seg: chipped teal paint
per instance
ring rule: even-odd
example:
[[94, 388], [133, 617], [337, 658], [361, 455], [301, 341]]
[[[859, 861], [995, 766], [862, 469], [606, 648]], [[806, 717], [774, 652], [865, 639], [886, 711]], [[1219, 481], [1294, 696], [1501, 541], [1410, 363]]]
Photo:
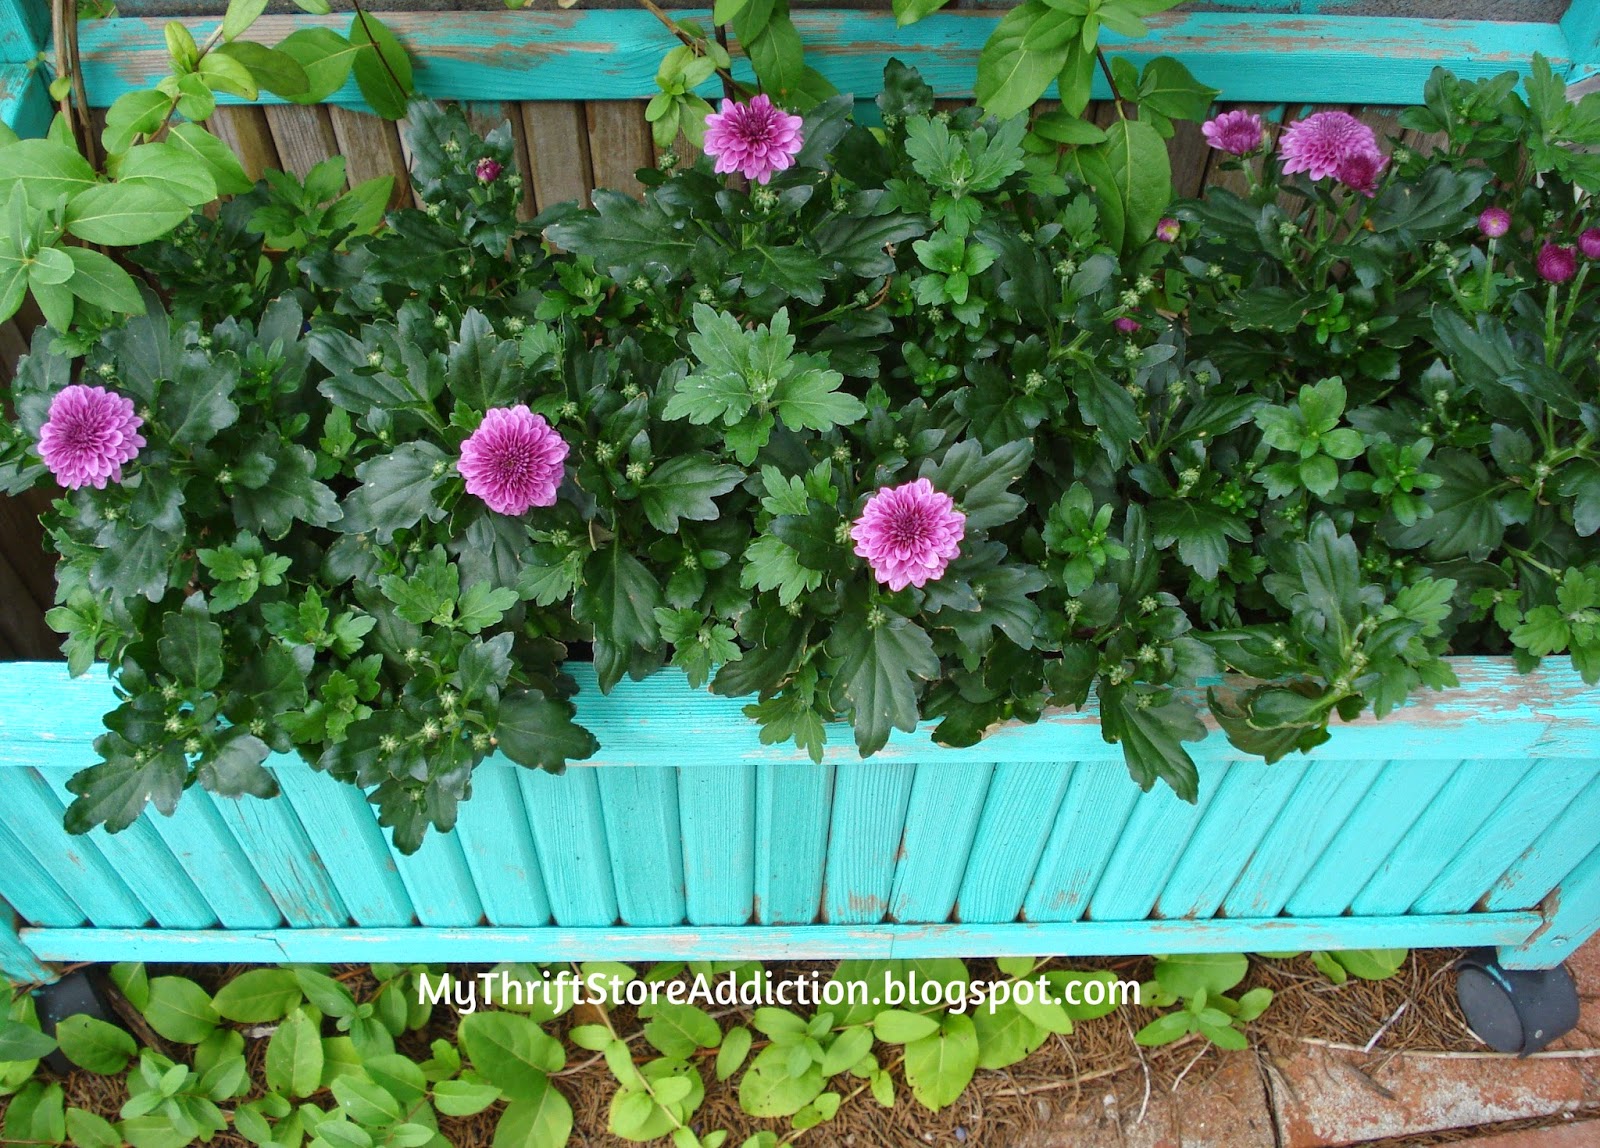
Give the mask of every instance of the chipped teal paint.
[[1100, 737], [1094, 712], [1052, 714], [1034, 727], [1004, 727], [974, 748], [937, 749], [920, 733], [895, 735], [879, 757], [860, 762], [844, 728], [830, 727], [826, 763], [816, 766], [790, 746], [764, 746], [736, 700], [689, 691], [677, 674], [662, 674], [601, 697], [580, 665], [580, 716], [600, 737], [602, 753], [558, 778], [493, 759], [480, 769], [454, 835], [432, 837], [416, 857], [398, 856], [362, 794], [288, 757], [272, 761], [285, 798], [231, 802], [191, 790], [172, 819], [150, 813], [125, 835], [70, 837], [60, 827], [67, 776], [88, 762], [110, 688], [99, 675], [72, 681], [58, 665], [0, 664], [0, 898], [24, 920], [15, 942], [0, 924], [0, 961], [9, 977], [36, 979], [40, 960], [493, 960], [1066, 954], [1500, 944], [1506, 960], [1523, 966], [1555, 963], [1600, 925], [1600, 696], [1561, 666], [1518, 678], [1501, 659], [1458, 659], [1459, 690], [1422, 697], [1385, 721], [1345, 725], [1312, 754], [1272, 766], [1241, 759], [1217, 734], [1196, 745], [1202, 801], [1188, 806], [1163, 789], [1141, 795]]
[[[1155, 55], [1174, 55], [1230, 100], [1398, 104], [1418, 102], [1427, 73], [1440, 64], [1472, 78], [1522, 66], [1539, 50], [1564, 72], [1571, 61], [1567, 28], [1582, 34], [1581, 20], [1558, 24], [1256, 13], [1169, 13], [1151, 18], [1152, 36], [1132, 43], [1106, 31], [1101, 42], [1137, 62]], [[417, 88], [430, 96], [478, 101], [645, 98], [656, 93], [656, 68], [671, 39], [649, 13], [637, 10], [550, 12], [398, 13], [384, 15], [417, 57]], [[999, 17], [993, 12], [941, 13], [902, 30], [889, 12], [809, 10], [793, 13], [813, 65], [839, 89], [867, 98], [879, 91], [883, 61], [892, 55], [918, 67], [942, 95], [970, 95], [978, 52]], [[100, 107], [166, 73], [165, 18], [118, 18], [84, 23], [79, 35], [84, 74], [91, 102]], [[272, 43], [292, 29], [319, 24], [343, 28], [349, 17], [264, 17], [251, 34]], [[352, 82], [330, 101], [356, 107], [360, 102]], [[210, 33], [215, 20], [186, 21], [198, 40]], [[682, 14], [705, 19], [710, 13], [690, 11]]]
[[38, 56], [49, 38], [50, 5], [39, 0], [0, 0], [0, 121], [26, 137], [44, 135], [53, 112], [45, 83], [36, 66]]

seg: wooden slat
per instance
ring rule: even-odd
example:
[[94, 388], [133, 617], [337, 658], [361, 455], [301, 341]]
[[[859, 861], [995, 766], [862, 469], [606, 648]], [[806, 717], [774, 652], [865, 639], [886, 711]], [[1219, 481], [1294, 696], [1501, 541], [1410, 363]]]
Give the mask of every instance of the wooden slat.
[[678, 785], [679, 772], [668, 765], [599, 771], [597, 777], [619, 915], [624, 924], [641, 926], [667, 926], [681, 924], [685, 919], [684, 841], [680, 828]]
[[320, 106], [269, 106], [263, 109], [282, 168], [303, 180], [313, 166], [339, 153], [339, 144], [334, 132], [328, 108]]
[[1164, 787], [1140, 794], [1120, 840], [1092, 894], [1086, 914], [1091, 919], [1105, 921], [1139, 920], [1147, 917], [1212, 799], [1235, 763], [1226, 761], [1210, 768], [1201, 767], [1197, 801], [1191, 803], [1180, 800], [1170, 788]]
[[211, 800], [224, 825], [234, 835], [290, 927], [337, 927], [350, 923], [351, 916], [289, 801], [216, 797], [191, 790], [184, 800]]
[[682, 845], [686, 919], [692, 925], [738, 925], [750, 920], [753, 913], [756, 765], [743, 763], [731, 763], [715, 768], [678, 771], [678, 813]]
[[[1138, 66], [1159, 55], [1174, 56], [1228, 100], [1287, 99], [1308, 102], [1417, 103], [1430, 70], [1441, 65], [1470, 80], [1525, 66], [1537, 50], [1564, 73], [1572, 63], [1567, 36], [1555, 23], [1259, 13], [1171, 12], [1149, 17], [1150, 35], [1134, 41], [1103, 30], [1100, 44]], [[639, 9], [559, 12], [476, 12], [466, 19], [427, 11], [382, 13], [384, 21], [412, 48], [418, 89], [438, 99], [641, 99], [654, 95], [664, 35], [654, 16]], [[942, 12], [924, 19], [908, 34], [888, 11], [795, 10], [792, 15], [812, 65], [839, 90], [870, 98], [881, 90], [884, 57], [892, 52], [946, 97], [970, 96], [979, 53], [1001, 15], [994, 12]], [[130, 88], [148, 85], [170, 67], [163, 33], [166, 16], [84, 21], [79, 43], [90, 102], [104, 107]], [[253, 25], [249, 37], [274, 44], [292, 30], [310, 26], [347, 27], [348, 15], [266, 16]], [[217, 23], [215, 18], [183, 20], [202, 43]], [[353, 79], [330, 102], [359, 107], [360, 96]], [[699, 89], [709, 99], [721, 90], [714, 77]], [[1094, 77], [1099, 99], [1110, 94], [1100, 76]], [[691, 9], [681, 15], [707, 21], [710, 13]], [[735, 75], [751, 76], [741, 57]]]
[[37, 959], [30, 948], [19, 938], [14, 917], [6, 905], [0, 902], [0, 977], [14, 984], [46, 983], [55, 979], [55, 973]]
[[1005, 922], [1016, 919], [1056, 820], [1073, 772], [1071, 764], [1055, 762], [1007, 763], [996, 766], [961, 884], [955, 919], [972, 924]]
[[[147, 813], [145, 817], [225, 928], [276, 928], [286, 920], [234, 836], [229, 832], [207, 794], [181, 801], [171, 817]], [[287, 794], [302, 774], [331, 783], [331, 778], [302, 769], [279, 769], [278, 774]], [[337, 859], [327, 858], [329, 865]]]
[[[1499, 762], [1463, 762], [1447, 784], [1403, 838], [1386, 853], [1366, 885], [1351, 903], [1351, 911], [1361, 916], [1405, 912], [1439, 874], [1450, 864], [1463, 844], [1482, 826], [1499, 815], [1501, 803], [1534, 764], [1528, 759]], [[1538, 901], [1551, 886], [1547, 886], [1518, 908]]]
[[577, 200], [588, 206], [590, 191], [594, 185], [590, 162], [586, 116], [581, 102], [554, 101], [543, 103], [523, 103], [522, 111], [534, 199], [540, 212], [565, 201]]
[[417, 918], [381, 829], [376, 825], [362, 791], [295, 762], [275, 770], [284, 797], [296, 812], [319, 861], [327, 870], [351, 919], [359, 925], [375, 927], [411, 925]]
[[1552, 968], [1572, 955], [1584, 941], [1600, 929], [1600, 846], [1563, 881], [1559, 892], [1546, 902], [1546, 919], [1526, 943], [1500, 948], [1499, 957], [1506, 968]]
[[619, 919], [595, 774], [589, 770], [571, 770], [559, 777], [535, 770], [519, 770], [518, 775], [553, 918], [559, 926], [611, 926]]
[[425, 926], [471, 926], [484, 922], [484, 911], [458, 837], [453, 833], [445, 834], [429, 830], [416, 853], [407, 855], [394, 848], [389, 836], [391, 853], [419, 923]]
[[869, 762], [836, 771], [828, 852], [824, 878], [823, 920], [831, 924], [868, 924], [882, 921], [886, 915], [916, 765]]
[[804, 925], [816, 921], [820, 906], [836, 767], [802, 762], [764, 765], [756, 773], [754, 920], [765, 925]]
[[82, 909], [91, 925], [102, 927], [143, 927], [152, 920], [151, 912], [88, 837], [68, 834], [62, 824], [63, 807], [40, 776], [30, 769], [10, 772], [5, 778], [3, 807], [9, 829], [74, 903]]
[[995, 769], [991, 763], [947, 763], [933, 760], [918, 765], [907, 810], [906, 824], [890, 897], [889, 917], [898, 922], [947, 920], [957, 900]]
[[550, 910], [515, 771], [495, 762], [473, 772], [473, 798], [461, 806], [456, 831], [488, 924], [500, 926], [537, 926], [549, 923]]
[[396, 181], [389, 206], [397, 206], [410, 200], [409, 174], [395, 124], [375, 116], [340, 107], [328, 107], [329, 119], [339, 154], [346, 158], [347, 178], [352, 186], [384, 175], [392, 176]]
[[594, 186], [637, 196], [642, 194], [643, 188], [634, 175], [638, 169], [653, 166], [654, 158], [649, 126], [644, 117], [644, 105], [632, 100], [591, 100], [586, 105]]
[[997, 955], [1117, 956], [1179, 951], [1189, 953], [1358, 948], [1466, 946], [1521, 943], [1543, 923], [1539, 914], [1526, 912], [1383, 918], [1294, 919], [925, 926], [903, 925], [705, 928], [381, 929], [316, 929], [176, 931], [113, 929], [21, 929], [22, 940], [43, 960], [186, 962], [197, 960], [262, 963], [348, 961], [358, 952], [362, 961], [447, 962], [622, 960], [777, 960]]
[[36, 925], [55, 927], [77, 927], [87, 923], [86, 914], [60, 886], [50, 873], [4, 825], [0, 822], [0, 898], [18, 912], [24, 920]]
[[1600, 776], [1552, 820], [1536, 840], [1496, 883], [1481, 903], [1484, 908], [1496, 911], [1512, 906], [1520, 908], [1539, 903], [1578, 866], [1592, 849], [1600, 848]]
[[1200, 918], [1213, 916], [1233, 884], [1253, 856], [1309, 766], [1301, 761], [1289, 760], [1270, 765], [1253, 759], [1234, 763], [1170, 877], [1165, 882], [1154, 907], [1156, 915], [1167, 918]]
[[257, 106], [219, 106], [207, 122], [209, 130], [230, 146], [240, 160], [249, 179], [259, 180], [266, 170], [282, 169], [283, 165], [278, 156], [264, 108]]

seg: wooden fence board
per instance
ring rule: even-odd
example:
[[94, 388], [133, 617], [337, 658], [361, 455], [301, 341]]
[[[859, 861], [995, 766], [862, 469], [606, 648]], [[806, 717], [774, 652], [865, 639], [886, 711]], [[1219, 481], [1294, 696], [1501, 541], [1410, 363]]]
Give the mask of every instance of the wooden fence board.
[[587, 205], [589, 192], [595, 187], [591, 170], [587, 119], [583, 104], [572, 101], [526, 102], [521, 105], [534, 199], [540, 211], [568, 200], [577, 200]]
[[263, 108], [269, 130], [283, 169], [303, 180], [315, 165], [339, 153], [339, 144], [332, 125], [329, 108], [322, 106], [288, 106], [268, 105]]

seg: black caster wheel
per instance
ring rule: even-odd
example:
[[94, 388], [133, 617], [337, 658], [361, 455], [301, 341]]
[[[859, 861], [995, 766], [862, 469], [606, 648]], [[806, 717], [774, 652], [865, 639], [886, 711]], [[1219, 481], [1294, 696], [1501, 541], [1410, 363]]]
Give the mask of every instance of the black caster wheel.
[[1506, 970], [1500, 966], [1492, 949], [1471, 950], [1458, 964], [1457, 997], [1471, 1029], [1483, 1042], [1496, 1051], [1526, 1055], [1540, 1050], [1576, 1027], [1579, 1017], [1579, 999], [1573, 977], [1564, 965], [1549, 970]]
[[[58, 1023], [68, 1017], [79, 1014], [85, 1014], [108, 1023], [120, 1025], [98, 988], [84, 971], [76, 971], [34, 993], [42, 1031], [48, 1035], [54, 1035]], [[59, 1049], [45, 1058], [44, 1063], [54, 1072], [64, 1076], [76, 1068]]]

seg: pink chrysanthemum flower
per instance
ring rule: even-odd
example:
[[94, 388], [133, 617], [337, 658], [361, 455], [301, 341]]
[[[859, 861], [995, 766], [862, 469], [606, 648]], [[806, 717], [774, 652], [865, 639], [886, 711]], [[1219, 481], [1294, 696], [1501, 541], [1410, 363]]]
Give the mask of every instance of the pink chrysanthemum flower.
[[1356, 153], [1346, 157], [1340, 164], [1335, 176], [1341, 184], [1370, 198], [1375, 195], [1378, 179], [1387, 165], [1389, 158], [1376, 151]]
[[767, 184], [775, 172], [789, 168], [803, 145], [803, 120], [773, 105], [763, 93], [744, 105], [723, 99], [720, 112], [706, 116], [705, 154], [716, 158], [715, 171], [722, 174], [737, 171], [761, 184]]
[[98, 386], [70, 385], [55, 395], [39, 437], [38, 453], [58, 482], [69, 490], [91, 485], [103, 490], [109, 482], [122, 482], [122, 465], [133, 460], [146, 442], [137, 432], [143, 424], [130, 399]]
[[1212, 148], [1239, 156], [1251, 154], [1260, 148], [1263, 138], [1263, 124], [1258, 115], [1240, 109], [1224, 113], [1202, 124], [1203, 135]]
[[1287, 174], [1306, 172], [1313, 181], [1337, 175], [1342, 164], [1359, 155], [1379, 156], [1378, 146], [1372, 129], [1347, 113], [1340, 111], [1322, 111], [1288, 125], [1281, 134], [1279, 146], [1284, 158], [1283, 170]]
[[1548, 282], [1555, 284], [1565, 283], [1574, 277], [1577, 267], [1576, 255], [1573, 248], [1558, 245], [1547, 241], [1541, 248], [1536, 258], [1536, 266], [1539, 276]]
[[1130, 334], [1140, 329], [1140, 324], [1131, 317], [1123, 316], [1114, 320], [1114, 326], [1117, 330], [1126, 334]]
[[1477, 223], [1478, 228], [1484, 236], [1492, 239], [1502, 237], [1509, 231], [1512, 220], [1510, 212], [1501, 207], [1492, 206], [1485, 209], [1478, 218]]
[[1587, 259], [1600, 259], [1600, 228], [1590, 228], [1582, 232], [1579, 237], [1578, 244], [1580, 250]]
[[503, 168], [499, 162], [491, 157], [485, 157], [476, 162], [475, 169], [476, 178], [483, 183], [490, 183], [497, 179], [502, 172]]
[[1179, 221], [1171, 217], [1163, 217], [1156, 226], [1155, 234], [1158, 239], [1164, 242], [1171, 243], [1177, 240], [1181, 230]]
[[952, 498], [934, 488], [928, 479], [921, 478], [898, 487], [881, 489], [867, 501], [860, 518], [851, 526], [850, 535], [857, 543], [855, 554], [866, 559], [878, 580], [897, 592], [909, 585], [919, 587], [942, 576], [949, 561], [958, 555], [964, 532], [965, 515], [955, 509]]
[[493, 511], [509, 515], [521, 515], [534, 506], [549, 506], [555, 503], [569, 446], [544, 418], [520, 404], [514, 407], [489, 409], [477, 430], [463, 443], [458, 464], [467, 492], [481, 498]]

